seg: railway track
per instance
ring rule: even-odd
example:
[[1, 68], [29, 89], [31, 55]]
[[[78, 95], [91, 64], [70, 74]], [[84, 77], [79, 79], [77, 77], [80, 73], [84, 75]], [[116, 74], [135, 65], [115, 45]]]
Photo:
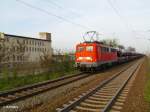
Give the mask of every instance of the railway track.
[[36, 95], [37, 95], [50, 90], [55, 89], [61, 86], [74, 82], [78, 80], [80, 80], [89, 76], [91, 75], [89, 74], [83, 73], [79, 73], [75, 75], [62, 77], [54, 80], [42, 82], [43, 83], [39, 83], [27, 86], [15, 89], [9, 91], [1, 92], [0, 95], [0, 108], [9, 104], [14, 103], [18, 101], [20, 101], [33, 96]]
[[62, 108], [57, 108], [56, 110], [59, 112], [98, 112], [120, 112], [122, 108], [125, 101], [125, 99], [133, 82], [135, 78], [136, 74], [136, 73], [140, 67], [142, 60], [138, 60], [138, 61], [129, 67], [118, 73], [106, 80], [101, 83], [94, 88], [84, 93], [77, 98], [74, 98], [74, 100], [69, 102], [68, 104], [64, 104]]

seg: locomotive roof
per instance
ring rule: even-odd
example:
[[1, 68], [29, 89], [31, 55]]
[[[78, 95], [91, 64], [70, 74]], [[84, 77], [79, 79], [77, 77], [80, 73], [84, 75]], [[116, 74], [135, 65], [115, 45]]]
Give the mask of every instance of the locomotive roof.
[[115, 49], [117, 48], [113, 48], [115, 47], [102, 43], [104, 42], [98, 41], [86, 41], [82, 43], [88, 43], [86, 44], [91, 43], [92, 44], [93, 43], [100, 44], [105, 47], [109, 47]]
[[93, 43], [104, 44], [103, 42], [97, 41], [86, 41], [83, 43]]

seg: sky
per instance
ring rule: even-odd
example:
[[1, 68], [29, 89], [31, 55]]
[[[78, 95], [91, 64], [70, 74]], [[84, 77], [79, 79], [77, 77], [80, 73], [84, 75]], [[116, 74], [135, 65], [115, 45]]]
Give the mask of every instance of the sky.
[[100, 33], [99, 40], [111, 38], [115, 38], [118, 39], [119, 43], [127, 47], [130, 46], [135, 47], [138, 52], [150, 52], [150, 41], [147, 40], [150, 39], [150, 21], [149, 23], [150, 17], [150, 0], [0, 0], [0, 32], [4, 32], [4, 33], [17, 35], [28, 36], [38, 38], [38, 32], [48, 32], [52, 33], [52, 47], [55, 49], [60, 49], [64, 51], [70, 51], [74, 50], [77, 43], [83, 42], [83, 34], [88, 31], [96, 31]]

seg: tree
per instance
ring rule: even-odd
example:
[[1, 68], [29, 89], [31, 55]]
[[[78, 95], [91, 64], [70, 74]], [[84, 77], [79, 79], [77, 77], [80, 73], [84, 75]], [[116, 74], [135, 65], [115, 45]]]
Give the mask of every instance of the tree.
[[40, 56], [40, 58], [41, 66], [45, 68], [50, 66], [51, 61], [52, 63], [52, 58], [51, 57], [47, 52], [43, 51], [43, 55]]
[[122, 45], [118, 45], [119, 50], [125, 49], [126, 48]]
[[51, 57], [48, 53], [44, 51], [43, 53], [44, 54], [40, 56], [40, 59], [41, 65], [44, 69], [48, 69], [49, 72], [67, 72], [71, 70], [73, 70], [73, 66], [74, 62], [73, 64], [74, 61], [73, 61], [68, 53], [62, 53], [61, 50], [55, 50], [55, 55], [54, 55]]
[[118, 40], [116, 39], [106, 39], [101, 41], [103, 42], [103, 43], [107, 45], [109, 45], [113, 47], [117, 47], [118, 45]]

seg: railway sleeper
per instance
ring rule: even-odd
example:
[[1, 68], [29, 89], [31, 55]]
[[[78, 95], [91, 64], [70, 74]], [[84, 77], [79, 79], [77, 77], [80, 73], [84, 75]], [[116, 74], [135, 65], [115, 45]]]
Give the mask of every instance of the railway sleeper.
[[84, 107], [84, 106], [92, 108], [102, 108], [106, 106], [101, 104], [102, 105], [99, 104], [95, 104], [84, 102], [83, 101], [80, 105]]
[[113, 108], [111, 109], [118, 110], [122, 110], [122, 108], [124, 107], [115, 105], [111, 107]]
[[84, 101], [88, 103], [89, 103], [102, 104], [107, 104], [109, 102], [107, 101], [99, 101], [88, 99], [86, 100]]
[[97, 93], [94, 95], [101, 96], [113, 96], [115, 94], [107, 93]]
[[99, 112], [101, 110], [99, 109], [93, 109], [84, 107], [78, 106], [77, 106], [75, 110], [77, 109], [78, 110], [91, 112]]

